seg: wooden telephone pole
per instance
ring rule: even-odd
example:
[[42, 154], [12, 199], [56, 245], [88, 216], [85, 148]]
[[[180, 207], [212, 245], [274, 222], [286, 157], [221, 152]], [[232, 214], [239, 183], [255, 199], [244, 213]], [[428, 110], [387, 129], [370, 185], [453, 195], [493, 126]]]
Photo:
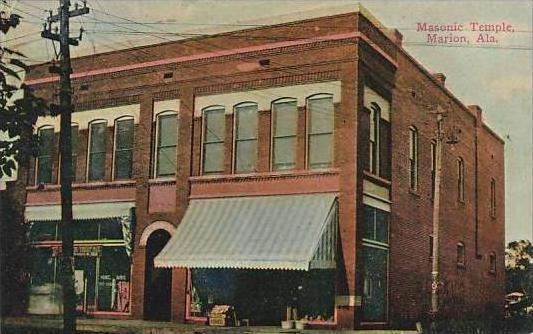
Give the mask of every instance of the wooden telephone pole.
[[[50, 15], [41, 34], [43, 38], [59, 41], [60, 45], [60, 67], [51, 66], [50, 72], [60, 74], [59, 101], [59, 107], [55, 107], [61, 116], [60, 123], [60, 159], [61, 169], [60, 174], [61, 198], [62, 257], [61, 262], [61, 279], [63, 294], [63, 334], [76, 334], [76, 299], [74, 283], [74, 255], [72, 213], [72, 158], [71, 135], [71, 114], [73, 110], [72, 101], [72, 90], [70, 76], [72, 72], [70, 57], [70, 45], [78, 45], [78, 39], [81, 41], [83, 30], [80, 30], [80, 36], [76, 39], [69, 37], [69, 18], [76, 16], [87, 14], [89, 10], [84, 1], [82, 9], [76, 3], [75, 10], [70, 11], [70, 0], [60, 0], [60, 6], [56, 15]], [[51, 24], [59, 21], [60, 28], [59, 34], [52, 33]]]

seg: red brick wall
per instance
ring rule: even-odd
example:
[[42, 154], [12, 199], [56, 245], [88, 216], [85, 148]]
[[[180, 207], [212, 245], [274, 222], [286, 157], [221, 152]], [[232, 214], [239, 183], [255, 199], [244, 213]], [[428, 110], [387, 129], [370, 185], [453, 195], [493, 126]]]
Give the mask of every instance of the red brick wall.
[[[165, 44], [85, 57], [73, 60], [75, 72], [201, 53], [209, 51], [254, 46], [275, 42], [275, 37], [300, 38], [331, 35], [356, 31], [356, 27], [378, 46], [380, 51], [355, 38], [342, 41], [317, 42], [310, 45], [221, 57], [120, 72], [74, 80], [77, 112], [89, 109], [140, 102], [140, 122], [136, 127], [133, 171], [137, 219], [136, 246], [144, 229], [152, 222], [163, 219], [177, 226], [185, 211], [191, 191], [189, 177], [200, 175], [202, 119], [193, 116], [195, 96], [322, 81], [341, 80], [341, 102], [335, 106], [334, 166], [338, 171], [341, 262], [338, 270], [337, 295], [356, 296], [356, 213], [362, 191], [362, 173], [356, 157], [366, 154], [357, 150], [358, 121], [356, 112], [363, 107], [363, 86], [369, 84], [392, 101], [392, 164], [389, 299], [390, 318], [393, 324], [405, 324], [419, 319], [428, 311], [430, 270], [429, 242], [432, 209], [430, 163], [430, 141], [434, 137], [435, 119], [427, 113], [426, 105], [437, 102], [451, 110], [444, 124], [447, 131], [452, 123], [462, 131], [459, 144], [444, 148], [441, 223], [441, 270], [445, 288], [453, 291], [443, 301], [443, 310], [452, 301], [463, 300], [465, 310], [481, 307], [489, 301], [496, 302], [503, 297], [503, 204], [504, 198], [503, 145], [482, 126], [478, 126], [478, 229], [479, 260], [475, 253], [476, 226], [475, 221], [475, 152], [476, 117], [453, 99], [366, 19], [355, 13], [305, 21], [295, 29], [289, 25], [248, 30], [247, 34], [258, 38], [245, 39], [226, 34], [201, 40]], [[175, 210], [164, 212], [149, 211], [153, 128], [153, 101], [180, 98], [179, 123], [179, 139], [175, 184]], [[140, 319], [143, 313], [144, 279], [144, 249], [137, 246], [133, 262], [133, 287], [132, 316]], [[270, 111], [259, 111], [258, 172], [270, 172]], [[415, 193], [409, 192], [408, 165], [408, 127], [417, 126], [419, 134], [419, 190]], [[172, 320], [184, 322], [186, 277], [185, 270], [173, 270]], [[305, 108], [299, 108], [297, 158], [297, 174], [305, 167]], [[231, 174], [233, 140], [233, 116], [226, 115], [225, 173]], [[459, 155], [465, 160], [465, 203], [458, 203], [456, 193], [456, 160]], [[357, 321], [356, 310], [352, 305], [337, 308], [338, 327], [352, 328]], [[86, 165], [87, 133], [80, 130], [77, 181], [84, 182]], [[491, 176], [497, 180], [498, 206], [496, 219], [491, 218], [487, 210]], [[465, 242], [467, 255], [466, 268], [458, 269], [455, 262], [455, 246], [458, 241]], [[108, 151], [106, 180], [111, 180], [113, 125], [108, 123]], [[39, 94], [52, 100], [55, 83], [35, 85]], [[488, 254], [491, 250], [497, 253], [498, 267], [496, 275], [488, 274]], [[29, 77], [36, 78], [47, 76], [45, 66], [35, 66]], [[270, 58], [270, 66], [257, 66], [258, 60]], [[163, 72], [176, 72], [172, 79], [162, 80]], [[81, 82], [89, 84], [87, 92], [77, 90]], [[479, 291], [477, 298], [471, 298], [473, 291]]]

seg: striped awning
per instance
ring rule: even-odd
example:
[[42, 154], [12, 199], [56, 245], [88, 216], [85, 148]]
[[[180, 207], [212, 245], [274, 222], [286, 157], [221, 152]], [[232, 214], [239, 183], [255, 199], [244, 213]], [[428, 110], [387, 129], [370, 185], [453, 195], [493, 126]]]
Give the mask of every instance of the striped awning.
[[[130, 216], [130, 209], [135, 206], [135, 202], [108, 202], [105, 203], [74, 204], [72, 207], [74, 220], [100, 219], [107, 218]], [[61, 205], [39, 205], [37, 206], [27, 206], [25, 212], [25, 219], [28, 221], [61, 221]]]
[[335, 194], [313, 194], [303, 195], [265, 196], [192, 200], [173, 237], [156, 257], [153, 264], [157, 267], [261, 269], [306, 270], [317, 268], [334, 268], [337, 236], [337, 210]]

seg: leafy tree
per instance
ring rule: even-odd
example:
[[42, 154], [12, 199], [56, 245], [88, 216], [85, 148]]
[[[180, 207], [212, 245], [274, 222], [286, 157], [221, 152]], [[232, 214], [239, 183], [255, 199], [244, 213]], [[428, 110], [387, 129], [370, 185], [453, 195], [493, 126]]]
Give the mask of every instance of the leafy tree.
[[[44, 100], [35, 96], [27, 86], [22, 83], [22, 73], [29, 69], [23, 61], [25, 56], [19, 52], [1, 45], [0, 50], [0, 131], [5, 133], [7, 137], [0, 138], [0, 178], [6, 175], [12, 176], [16, 168], [16, 162], [25, 164], [30, 156], [35, 154], [36, 142], [37, 138], [33, 134], [33, 128], [39, 116], [43, 116], [48, 109]], [[6, 35], [11, 28], [15, 28], [20, 22], [20, 16], [12, 13], [8, 18], [3, 11], [0, 15], [0, 34]], [[19, 91], [23, 92], [22, 97], [15, 98]]]
[[518, 241], [509, 242], [506, 252], [506, 259], [505, 259], [507, 278], [506, 287], [507, 293], [516, 292], [520, 292], [524, 293], [531, 298], [533, 295], [533, 244], [528, 240], [522, 240]]
[[[8, 185], [7, 191], [0, 191], [0, 215], [1, 249], [0, 258], [2, 315], [15, 314], [20, 314], [24, 312], [27, 298], [30, 247], [27, 238], [27, 224], [24, 224], [25, 185], [29, 159], [37, 146], [37, 138], [33, 134], [33, 129], [38, 117], [44, 115], [48, 109], [44, 100], [35, 96], [28, 87], [22, 83], [23, 75], [28, 69], [23, 60], [25, 58], [23, 54], [2, 44], [0, 48], [0, 131], [4, 136], [0, 138], [0, 177], [11, 176], [18, 172], [18, 179]], [[15, 28], [20, 22], [20, 16], [13, 14], [7, 16], [4, 12], [0, 12], [0, 37], [3, 39], [11, 28]]]

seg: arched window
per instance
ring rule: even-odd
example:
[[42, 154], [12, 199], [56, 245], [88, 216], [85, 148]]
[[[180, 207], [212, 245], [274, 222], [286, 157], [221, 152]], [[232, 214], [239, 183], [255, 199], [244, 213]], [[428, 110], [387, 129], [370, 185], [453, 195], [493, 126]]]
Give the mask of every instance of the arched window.
[[234, 142], [234, 169], [236, 173], [251, 172], [256, 171], [257, 155], [258, 125], [258, 107], [257, 103], [249, 102], [245, 102], [239, 104], [234, 107], [234, 127], [235, 131]]
[[53, 163], [54, 135], [54, 128], [51, 126], [44, 126], [38, 129], [38, 134], [39, 144], [38, 148], [39, 150], [36, 162], [36, 184], [48, 184], [52, 183], [52, 167]]
[[464, 184], [464, 161], [460, 156], [457, 161], [457, 197], [459, 201], [464, 202], [465, 197]]
[[107, 135], [106, 131], [107, 127], [107, 121], [103, 120], [96, 120], [89, 123], [89, 133], [87, 178], [89, 182], [94, 181], [103, 181], [105, 177], [106, 157], [106, 139]]
[[225, 108], [222, 106], [213, 106], [202, 109], [203, 122], [202, 147], [202, 173], [205, 175], [222, 173], [224, 170], [224, 151], [225, 129]]
[[156, 123], [155, 164], [154, 172], [156, 177], [174, 176], [176, 174], [177, 166], [177, 155], [176, 151], [178, 139], [178, 119], [176, 111], [166, 111], [158, 114], [157, 116]]
[[131, 179], [132, 175], [133, 152], [134, 132], [134, 118], [130, 116], [126, 116], [115, 120], [114, 133], [114, 152], [113, 156], [114, 164], [114, 174], [113, 178], [116, 180], [120, 180]]
[[333, 158], [333, 141], [334, 119], [334, 114], [333, 95], [329, 94], [318, 94], [307, 98], [307, 132], [308, 136], [307, 147], [307, 164], [309, 169], [322, 168], [327, 168], [331, 167]]
[[496, 272], [496, 254], [493, 252], [491, 252], [489, 256], [489, 272], [493, 274], [497, 273]]
[[457, 266], [464, 267], [466, 263], [465, 262], [465, 246], [463, 242], [458, 242], [456, 248], [457, 246]]
[[297, 100], [293, 98], [284, 98], [274, 101], [272, 105], [272, 170], [287, 170], [294, 169], [296, 166], [297, 128], [298, 111], [297, 108]]
[[412, 125], [409, 129], [409, 171], [410, 189], [414, 191], [418, 190], [418, 133], [417, 129]]

